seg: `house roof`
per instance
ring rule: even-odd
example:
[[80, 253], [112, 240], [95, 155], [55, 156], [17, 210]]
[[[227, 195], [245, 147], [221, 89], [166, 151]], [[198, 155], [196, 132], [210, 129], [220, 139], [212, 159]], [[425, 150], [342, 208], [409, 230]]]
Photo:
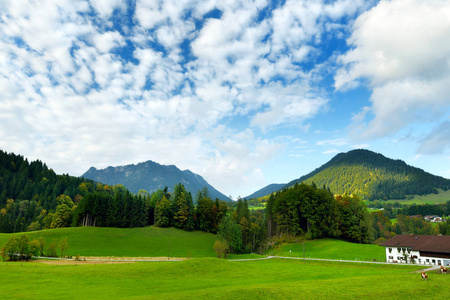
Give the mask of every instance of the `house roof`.
[[410, 247], [412, 250], [417, 251], [433, 252], [442, 253], [450, 253], [450, 236], [442, 236], [420, 235], [398, 235], [380, 244], [380, 246], [391, 247]]

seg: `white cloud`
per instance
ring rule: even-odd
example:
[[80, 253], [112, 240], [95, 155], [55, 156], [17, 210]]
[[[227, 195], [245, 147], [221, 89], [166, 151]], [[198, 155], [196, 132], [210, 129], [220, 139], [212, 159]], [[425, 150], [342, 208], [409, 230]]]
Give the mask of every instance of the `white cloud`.
[[381, 2], [375, 7], [359, 16], [353, 26], [353, 32], [348, 42], [354, 48], [338, 58], [343, 65], [335, 77], [335, 88], [344, 90], [366, 80], [368, 85], [372, 88], [371, 107], [365, 107], [360, 113], [355, 115], [352, 130], [355, 137], [365, 139], [377, 138], [389, 135], [415, 122], [429, 122], [448, 114], [450, 106], [450, 39], [450, 3], [446, 1], [418, 1], [395, 0]]
[[440, 154], [447, 153], [450, 149], [450, 143], [449, 145], [450, 137], [450, 121], [448, 120], [443, 122], [436, 127], [424, 138], [420, 142], [421, 144], [418, 150], [418, 154]]
[[125, 10], [126, 8], [126, 0], [90, 0], [90, 3], [94, 8], [103, 20], [104, 19], [109, 19], [112, 14], [116, 9], [119, 10]]
[[[0, 120], [0, 147], [45, 161], [58, 172], [79, 175], [92, 165], [99, 167], [132, 163], [150, 159], [166, 164], [174, 164], [201, 174], [216, 187], [225, 192], [262, 185], [265, 178], [260, 165], [271, 160], [287, 141], [275, 138], [271, 140], [257, 135], [261, 129], [273, 132], [284, 126], [307, 132], [311, 125], [306, 123], [324, 110], [328, 104], [327, 96], [317, 87], [321, 77], [316, 67], [306, 68], [301, 63], [311, 64], [322, 53], [318, 47], [323, 35], [345, 30], [338, 24], [329, 24], [343, 17], [352, 16], [367, 5], [362, 1], [285, 1], [271, 11], [273, 3], [265, 0], [247, 1], [186, 0], [150, 1], [137, 0], [133, 18], [123, 21], [114, 14], [126, 19], [133, 6], [122, 0], [100, 1], [49, 0], [44, 2], [10, 0], [0, 2]], [[214, 9], [220, 10], [220, 18], [203, 20], [203, 16]], [[134, 52], [123, 55], [115, 49], [126, 46]], [[294, 144], [304, 144], [301, 139]], [[261, 9], [269, 9], [265, 15]]]
[[101, 34], [97, 34], [97, 35], [93, 37], [93, 41], [96, 48], [102, 53], [110, 52], [113, 48], [120, 47], [125, 45], [125, 41], [123, 37], [116, 31], [109, 31]]
[[[303, 121], [314, 116], [326, 105], [327, 101], [319, 98], [313, 99], [308, 99], [292, 96], [286, 96], [279, 100], [272, 102], [270, 107], [267, 111], [261, 112], [256, 114], [252, 121], [252, 124], [264, 128], [286, 123], [290, 123], [299, 124]], [[274, 99], [277, 99], [274, 94]]]
[[316, 144], [320, 146], [343, 146], [348, 144], [349, 143], [347, 139], [345, 138], [338, 138], [340, 139], [326, 140], [322, 140], [317, 142]]
[[448, 54], [450, 50], [450, 41], [446, 38], [450, 33], [450, 4], [446, 1], [395, 0], [388, 2], [384, 1], [374, 8], [358, 17], [353, 27], [354, 31], [348, 42], [355, 48], [339, 58], [349, 68], [341, 70], [336, 79], [336, 87], [339, 89], [349, 82], [356, 80], [362, 77], [368, 78], [374, 87], [395, 80], [401, 80], [407, 78], [414, 78], [420, 80], [440, 79], [448, 70]]
[[[251, 130], [246, 130], [240, 133], [229, 132], [222, 127], [218, 127], [220, 128], [211, 134], [210, 141], [212, 142], [215, 155], [207, 158], [208, 163], [204, 165], [200, 173], [205, 174], [205, 178], [217, 178], [221, 177], [219, 185], [223, 187], [223, 190], [247, 190], [249, 186], [255, 189], [263, 184], [264, 178], [258, 166], [274, 157], [282, 145], [264, 139], [256, 138]], [[239, 178], [239, 180], [234, 179]]]
[[341, 152], [337, 149], [332, 149], [322, 152], [324, 154], [335, 154]]
[[358, 144], [350, 146], [354, 149], [369, 149], [371, 147], [370, 144]]
[[177, 21], [183, 17], [185, 10], [192, 6], [195, 2], [188, 0], [170, 0], [160, 1], [136, 0], [136, 10], [135, 17], [144, 28], [149, 29], [153, 28], [158, 25], [165, 22], [169, 22], [173, 23]]

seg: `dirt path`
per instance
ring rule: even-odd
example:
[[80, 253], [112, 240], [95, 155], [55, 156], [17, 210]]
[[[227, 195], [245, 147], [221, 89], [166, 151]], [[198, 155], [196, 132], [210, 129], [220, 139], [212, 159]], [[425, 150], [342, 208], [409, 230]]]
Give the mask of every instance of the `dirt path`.
[[69, 258], [57, 258], [41, 257], [37, 257], [37, 260], [33, 260], [32, 262], [37, 262], [46, 264], [59, 265], [67, 265], [96, 264], [111, 264], [124, 263], [147, 262], [170, 262], [187, 260], [189, 258], [172, 258], [168, 259], [167, 257], [111, 257], [113, 256], [105, 257], [99, 257], [88, 256], [82, 257], [78, 260]]

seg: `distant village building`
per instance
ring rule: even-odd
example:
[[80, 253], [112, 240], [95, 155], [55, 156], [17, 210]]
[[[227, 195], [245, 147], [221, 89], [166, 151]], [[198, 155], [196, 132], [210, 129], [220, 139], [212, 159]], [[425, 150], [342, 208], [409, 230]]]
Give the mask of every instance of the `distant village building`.
[[427, 221], [432, 222], [443, 222], [443, 220], [440, 216], [434, 215], [427, 215], [423, 218]]
[[385, 247], [386, 255], [386, 261], [393, 263], [411, 263], [429, 265], [439, 265], [450, 266], [450, 236], [411, 235], [398, 235], [379, 245]]

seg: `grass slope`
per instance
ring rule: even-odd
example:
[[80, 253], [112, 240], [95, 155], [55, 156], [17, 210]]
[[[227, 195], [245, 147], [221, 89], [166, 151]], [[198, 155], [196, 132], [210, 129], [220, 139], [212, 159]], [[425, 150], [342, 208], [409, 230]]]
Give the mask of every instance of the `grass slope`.
[[[69, 246], [67, 251], [65, 251], [65, 255], [75, 256], [78, 254], [81, 256], [117, 256], [140, 257], [149, 257], [168, 256], [170, 246], [170, 257], [215, 257], [212, 247], [216, 239], [215, 235], [203, 232], [188, 232], [173, 228], [161, 228], [153, 227], [133, 228], [109, 228], [87, 227], [64, 228], [31, 232], [26, 233], [31, 240], [40, 236], [45, 238], [47, 244], [54, 240], [58, 241], [62, 238], [67, 237]], [[0, 246], [2, 246], [12, 234], [0, 234]]]
[[387, 201], [380, 200], [378, 201], [382, 201], [386, 203], [393, 203], [398, 202], [402, 204], [419, 204], [417, 205], [426, 204], [438, 204], [445, 203], [450, 200], [450, 190], [444, 191], [442, 189], [438, 189], [439, 194], [418, 195], [414, 195], [412, 199], [402, 200], [385, 200]]
[[429, 281], [422, 281], [419, 274], [411, 272], [420, 268], [416, 266], [382, 265], [320, 262], [307, 262], [277, 259], [258, 261], [233, 262], [211, 258], [205, 258], [178, 262], [138, 263], [107, 265], [75, 265], [59, 266], [36, 263], [0, 263], [0, 280], [2, 284], [2, 299], [84, 299], [88, 298], [103, 299], [263, 299], [322, 299], [330, 295], [335, 299], [363, 298], [400, 299], [430, 298], [450, 292], [450, 276], [429, 272]]
[[[305, 241], [305, 257], [325, 259], [360, 260], [371, 260], [375, 259], [378, 261], [385, 261], [385, 248], [377, 245], [369, 244], [359, 244], [347, 242], [339, 240], [327, 239], [320, 239], [316, 240]], [[274, 253], [274, 255], [290, 257], [303, 257], [303, 243], [286, 243], [275, 249], [269, 250], [266, 254]]]

